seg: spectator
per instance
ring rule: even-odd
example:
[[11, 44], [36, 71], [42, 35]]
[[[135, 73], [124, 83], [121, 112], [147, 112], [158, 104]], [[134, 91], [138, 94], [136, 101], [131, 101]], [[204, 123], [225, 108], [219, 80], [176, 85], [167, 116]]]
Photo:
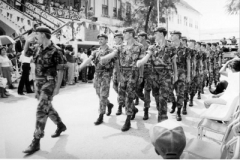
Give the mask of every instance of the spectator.
[[7, 53], [8, 58], [10, 59], [13, 65], [14, 66], [15, 66], [17, 62], [16, 61], [16, 55], [14, 50], [13, 49], [13, 44], [9, 44], [8, 46]]
[[[82, 82], [85, 82], [86, 84], [87, 80], [87, 67], [84, 67], [81, 71]], [[82, 48], [80, 50], [80, 58], [83, 63], [88, 57], [86, 53], [85, 54]]]
[[20, 95], [24, 95], [23, 90], [25, 85], [27, 93], [33, 93], [32, 88], [31, 90], [30, 84], [29, 77], [31, 69], [30, 64], [32, 60], [32, 56], [28, 57], [26, 57], [23, 53], [20, 57], [19, 61], [21, 62], [21, 66], [22, 74], [20, 82], [18, 88], [18, 94]]
[[230, 39], [232, 44], [235, 45], [237, 44], [237, 41], [234, 35], [232, 39]]
[[183, 129], [177, 122], [170, 120], [166, 120], [162, 122], [155, 125], [151, 128], [149, 132], [150, 134], [150, 138], [153, 145], [157, 154], [162, 156], [164, 160], [165, 159], [180, 159], [181, 154], [182, 154], [184, 149], [186, 145], [186, 137]]
[[68, 69], [67, 74], [68, 79], [67, 83], [71, 85], [74, 85], [74, 70], [75, 60], [73, 51], [73, 47], [71, 45], [67, 45], [65, 48], [65, 57], [66, 55]]
[[228, 82], [225, 80], [219, 82], [218, 83], [215, 90], [214, 91], [210, 89], [210, 93], [216, 95], [217, 95], [224, 92], [226, 89], [228, 85]]
[[230, 97], [234, 95], [235, 94], [239, 94], [239, 81], [240, 83], [239, 77], [239, 73], [235, 73], [240, 71], [240, 58], [235, 58], [229, 61], [225, 64], [224, 65], [219, 72], [220, 72], [220, 74], [225, 76], [227, 77], [228, 85], [227, 90], [226, 88], [225, 92], [221, 93], [216, 96], [213, 96], [217, 98], [211, 98], [204, 101], [204, 104], [206, 108], [208, 108], [212, 105], [210, 104], [220, 104], [225, 105]]
[[225, 36], [222, 41], [221, 39], [222, 46], [223, 45], [227, 45], [227, 42]]
[[23, 51], [25, 43], [25, 39], [23, 35], [20, 35], [19, 38], [18, 42], [17, 40], [15, 46], [16, 55], [19, 56], [20, 56], [22, 51]]
[[9, 89], [15, 89], [15, 88], [12, 83], [12, 78], [11, 74], [12, 70], [12, 64], [8, 57], [7, 56], [6, 49], [5, 47], [1, 47], [0, 50], [0, 75], [1, 75], [5, 78], [7, 78], [7, 82], [9, 87]]
[[94, 15], [93, 7], [89, 7], [91, 8], [89, 9], [87, 17], [88, 19], [92, 19], [92, 18]]

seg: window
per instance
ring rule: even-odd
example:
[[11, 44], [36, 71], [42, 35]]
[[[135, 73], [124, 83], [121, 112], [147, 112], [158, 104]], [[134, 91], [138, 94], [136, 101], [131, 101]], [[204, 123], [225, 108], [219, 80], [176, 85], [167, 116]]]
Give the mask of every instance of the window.
[[186, 17], [184, 17], [184, 25], [187, 26], [188, 26], [188, 18]]
[[182, 24], [182, 19], [181, 15], [178, 15], [178, 24]]
[[113, 0], [113, 17], [117, 17], [117, 0]]
[[108, 0], [102, 0], [102, 15], [104, 16], [108, 16]]

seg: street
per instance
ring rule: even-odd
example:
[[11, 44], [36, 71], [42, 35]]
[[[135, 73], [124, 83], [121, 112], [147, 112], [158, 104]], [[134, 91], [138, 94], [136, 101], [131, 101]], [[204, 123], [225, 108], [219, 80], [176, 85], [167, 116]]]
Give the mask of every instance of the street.
[[[0, 103], [0, 158], [8, 158], [53, 159], [88, 159], [92, 158], [105, 159], [115, 159], [119, 158], [124, 159], [155, 159], [160, 158], [155, 152], [153, 145], [151, 143], [149, 135], [149, 129], [152, 125], [157, 123], [157, 112], [155, 102], [153, 97], [151, 97], [150, 119], [146, 121], [142, 121], [143, 113], [143, 101], [137, 107], [139, 111], [136, 116], [135, 120], [132, 121], [130, 130], [122, 133], [121, 128], [125, 121], [127, 115], [116, 116], [117, 107], [117, 95], [111, 86], [109, 101], [115, 104], [111, 116], [104, 116], [104, 123], [98, 126], [94, 126], [94, 122], [98, 117], [98, 109], [99, 101], [92, 83], [83, 84], [81, 82], [73, 86], [68, 86], [60, 90], [60, 94], [54, 97], [53, 106], [58, 112], [63, 121], [67, 125], [67, 130], [61, 134], [59, 138], [51, 138], [57, 127], [49, 118], [45, 130], [45, 135], [40, 142], [41, 146], [39, 151], [30, 156], [26, 156], [21, 152], [29, 146], [33, 138], [33, 134], [35, 127], [35, 120], [37, 101], [34, 94], [19, 96], [16, 90], [9, 90], [11, 96], [5, 99], [1, 98]], [[193, 108], [188, 107], [188, 115], [183, 116], [183, 121], [179, 122], [183, 127], [188, 140], [197, 137], [197, 125], [200, 120], [199, 115], [204, 109], [203, 100], [210, 96], [207, 87], [204, 93], [201, 100], [197, 100], [195, 95]], [[175, 114], [168, 114], [169, 119], [175, 119]], [[172, 103], [168, 103], [169, 110]]]

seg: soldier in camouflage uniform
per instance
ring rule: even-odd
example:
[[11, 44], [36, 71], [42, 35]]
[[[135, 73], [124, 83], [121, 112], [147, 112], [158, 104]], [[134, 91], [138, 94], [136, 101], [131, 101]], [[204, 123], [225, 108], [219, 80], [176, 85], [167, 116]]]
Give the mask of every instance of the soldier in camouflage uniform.
[[196, 68], [196, 59], [197, 51], [195, 49], [195, 45], [196, 41], [192, 39], [191, 41], [190, 39], [189, 46], [190, 51], [189, 53], [191, 58], [190, 62], [191, 70], [190, 68], [191, 72], [191, 81], [189, 91], [190, 95], [190, 99], [189, 106], [192, 107], [193, 105], [193, 99], [195, 95], [197, 92], [197, 83]]
[[[177, 77], [176, 72], [177, 72], [176, 63], [176, 56], [173, 52], [174, 48], [168, 46], [165, 37], [167, 35], [167, 31], [164, 27], [159, 27], [155, 29], [155, 39], [156, 43], [154, 45], [150, 46], [147, 52], [147, 55], [141, 60], [137, 62], [137, 66], [139, 67], [143, 65], [148, 62], [152, 65], [152, 71], [151, 78], [152, 80], [150, 82], [152, 86], [153, 95], [155, 98], [157, 106], [158, 112], [158, 122], [164, 121], [164, 120], [168, 119], [167, 112], [167, 101], [169, 94], [169, 85], [171, 82], [171, 71], [173, 67], [174, 69], [173, 73], [174, 71], [175, 78]], [[145, 114], [147, 110], [145, 110]]]
[[[139, 103], [139, 98], [143, 101], [145, 101], [144, 97], [145, 99], [145, 97], [143, 93], [143, 89], [145, 88], [145, 79], [147, 75], [146, 76], [146, 71], [144, 71], [144, 67], [141, 67], [139, 71], [139, 80], [137, 86], [136, 92], [137, 96], [135, 101], [135, 105], [138, 105]], [[142, 44], [144, 47], [144, 51], [145, 49], [144, 54], [147, 49], [149, 45], [148, 46], [147, 39], [147, 34], [144, 32], [142, 32], [138, 34], [138, 42]]]
[[211, 86], [213, 81], [215, 70], [215, 60], [214, 55], [215, 57], [215, 50], [216, 52], [215, 48], [215, 44], [213, 42], [211, 45], [211, 50], [209, 56], [209, 64], [210, 62], [209, 69], [209, 89], [211, 89]]
[[110, 59], [112, 59], [116, 57], [119, 59], [120, 63], [120, 82], [118, 90], [119, 92], [119, 97], [122, 96], [124, 97], [124, 101], [126, 109], [127, 118], [124, 125], [121, 130], [126, 131], [130, 129], [131, 125], [131, 119], [134, 119], [136, 114], [138, 111], [135, 107], [133, 100], [134, 100], [136, 92], [136, 84], [138, 80], [139, 76], [139, 70], [136, 65], [137, 60], [141, 59], [144, 55], [144, 50], [143, 45], [139, 43], [134, 39], [135, 33], [134, 29], [132, 28], [126, 28], [123, 33], [124, 33], [124, 38], [127, 42], [120, 46], [111, 53], [110, 54], [103, 57], [101, 57], [101, 61], [104, 62]]
[[207, 79], [208, 72], [207, 67], [207, 59], [206, 44], [204, 43], [202, 43], [201, 48], [203, 55], [202, 56], [203, 70], [203, 77], [202, 86], [202, 90], [201, 91], [203, 95], [204, 93], [204, 89]]
[[176, 102], [176, 106], [173, 106], [172, 111], [171, 109], [170, 113], [174, 113], [177, 106], [178, 109], [176, 118], [178, 122], [182, 120], [181, 113], [182, 107], [184, 107], [184, 114], [186, 114], [186, 105], [188, 98], [188, 85], [190, 82], [190, 55], [186, 47], [183, 47], [181, 43], [180, 44], [181, 32], [177, 31], [173, 31], [175, 32], [172, 32], [172, 38], [173, 44], [175, 48], [175, 51], [177, 55], [177, 61], [176, 59], [177, 67], [177, 73], [178, 73], [177, 77], [177, 81], [175, 81], [174, 86], [174, 90], [175, 88], [177, 98]]
[[220, 74], [219, 72], [221, 67], [220, 65], [221, 57], [220, 53], [221, 53], [219, 49], [218, 48], [218, 43], [214, 43], [215, 48], [214, 61], [215, 66], [214, 67], [214, 82], [215, 86], [216, 86], [220, 79]]
[[202, 81], [203, 83], [203, 62], [202, 64], [203, 52], [201, 50], [201, 42], [197, 42], [195, 48], [197, 50], [196, 59], [196, 68], [197, 84], [197, 91], [198, 95], [197, 99], [201, 99]]
[[106, 107], [108, 107], [108, 111], [107, 116], [109, 116], [114, 105], [110, 103], [108, 99], [109, 95], [110, 83], [113, 71], [113, 68], [114, 64], [113, 60], [106, 61], [105, 63], [100, 63], [100, 58], [112, 52], [112, 49], [107, 45], [108, 37], [106, 34], [101, 34], [97, 36], [100, 46], [100, 48], [95, 51], [93, 51], [90, 57], [81, 64], [79, 68], [80, 70], [83, 68], [92, 61], [95, 65], [94, 85], [94, 87], [99, 98], [99, 117], [94, 124], [97, 125], [101, 124], [103, 121], [103, 117], [106, 111]]
[[206, 47], [207, 59], [206, 61], [207, 65], [208, 76], [207, 77], [206, 87], [210, 86], [209, 85], [210, 75], [210, 69], [209, 71], [210, 67], [210, 57], [211, 47], [211, 43], [207, 43]]
[[[37, 109], [36, 118], [36, 128], [34, 134], [34, 138], [30, 146], [23, 152], [29, 154], [33, 153], [40, 149], [40, 140], [44, 135], [44, 131], [48, 117], [57, 125], [57, 130], [52, 136], [53, 138], [59, 136], [62, 132], [66, 130], [66, 126], [63, 124], [61, 119], [57, 112], [52, 105], [52, 101], [53, 97], [59, 93], [59, 89], [62, 81], [64, 66], [64, 61], [63, 54], [50, 40], [51, 36], [51, 32], [48, 28], [40, 27], [28, 37], [25, 45], [24, 52], [26, 56], [34, 56], [34, 62], [36, 66], [35, 75], [36, 73], [36, 88], [35, 86], [36, 92], [36, 97], [39, 101]], [[40, 46], [36, 45], [30, 49], [30, 43], [34, 41], [36, 37], [38, 42], [37, 42]]]
[[[118, 87], [120, 79], [120, 73], [119, 60], [115, 60], [115, 63], [113, 73], [113, 86], [114, 90], [118, 93]], [[121, 33], [116, 33], [114, 36], [115, 42], [115, 46], [112, 48], [118, 48], [116, 47], [123, 44], [123, 34]], [[122, 100], [118, 101], [119, 104], [117, 105], [119, 105], [116, 115], [121, 115], [122, 113], [122, 109], [124, 105], [124, 103], [119, 103], [122, 102], [123, 102], [124, 97], [122, 97], [118, 98]]]

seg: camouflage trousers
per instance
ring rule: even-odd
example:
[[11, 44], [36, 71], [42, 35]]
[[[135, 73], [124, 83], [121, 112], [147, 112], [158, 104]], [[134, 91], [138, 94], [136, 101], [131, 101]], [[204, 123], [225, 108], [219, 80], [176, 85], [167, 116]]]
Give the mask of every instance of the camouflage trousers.
[[208, 81], [208, 71], [204, 70], [203, 73], [203, 77], [202, 86], [204, 89], [207, 79]]
[[220, 72], [219, 74], [220, 69], [217, 65], [214, 70], [214, 74], [212, 75], [215, 77], [213, 77], [215, 85], [218, 81], [219, 83], [220, 77]]
[[191, 95], [195, 95], [197, 92], [198, 78], [199, 77], [195, 76], [191, 78], [191, 81], [189, 87], [189, 94]]
[[132, 115], [135, 108], [133, 101], [135, 99], [136, 93], [136, 84], [138, 79], [139, 71], [137, 70], [124, 70], [120, 72], [120, 83], [118, 89], [118, 101], [119, 105], [124, 105], [126, 110], [126, 115]]
[[99, 98], [99, 114], [105, 114], [107, 105], [110, 103], [108, 99], [109, 95], [110, 84], [111, 78], [111, 73], [109, 72], [95, 72], [94, 79], [94, 87], [96, 90], [96, 92]]
[[212, 65], [211, 68], [213, 70], [209, 71], [209, 86], [211, 86], [213, 82], [214, 78], [215, 69], [214, 69]]
[[36, 92], [36, 97], [39, 101], [38, 108], [37, 106], [36, 121], [36, 126], [34, 134], [34, 137], [38, 139], [44, 137], [44, 131], [45, 127], [48, 117], [53, 121], [56, 125], [62, 122], [57, 112], [53, 107], [52, 104], [53, 92], [55, 88], [56, 83], [55, 80], [46, 80], [42, 79], [44, 80], [36, 80], [35, 86]]
[[202, 91], [203, 81], [203, 74], [202, 74], [198, 71], [196, 72], [197, 78], [197, 91], [200, 92]]
[[171, 82], [171, 74], [170, 70], [164, 69], [155, 69], [152, 74], [151, 76], [152, 80], [151, 82], [152, 84], [152, 93], [155, 98], [157, 106], [158, 111], [160, 116], [161, 116], [161, 120], [163, 120], [168, 119], [167, 114], [167, 102], [169, 94], [169, 85]]
[[151, 101], [150, 94], [152, 87], [152, 76], [151, 78], [152, 72], [152, 68], [146, 67], [144, 67], [144, 77], [143, 75], [144, 81], [144, 107], [146, 108], [150, 108], [150, 105]]
[[117, 94], [118, 92], [118, 86], [119, 82], [118, 78], [119, 80], [118, 74], [116, 69], [114, 67], [113, 74], [113, 79], [112, 77], [113, 84], [113, 88], [116, 92]]
[[177, 99], [176, 100], [176, 105], [178, 108], [182, 108], [183, 104], [183, 102], [188, 100], [188, 97], [189, 85], [186, 81], [187, 71], [184, 69], [180, 69], [182, 68], [178, 69], [178, 80], [174, 83], [174, 87], [176, 94]]
[[173, 76], [172, 74], [171, 79], [171, 83], [169, 85], [169, 95], [168, 100], [171, 102], [175, 102], [174, 89]]

